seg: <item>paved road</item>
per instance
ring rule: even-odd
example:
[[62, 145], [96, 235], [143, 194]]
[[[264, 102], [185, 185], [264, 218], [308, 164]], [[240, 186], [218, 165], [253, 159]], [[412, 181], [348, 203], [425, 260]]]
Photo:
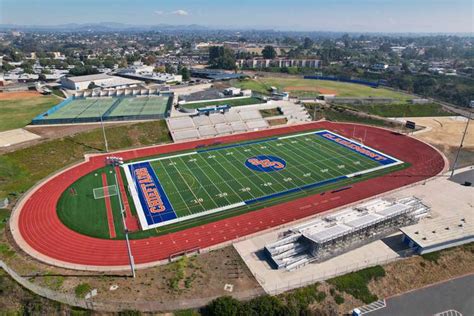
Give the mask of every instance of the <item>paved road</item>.
[[393, 316], [424, 316], [433, 315], [448, 310], [453, 309], [461, 313], [465, 316], [469, 316], [474, 315], [474, 274], [421, 289], [395, 297], [387, 299], [386, 303], [388, 307], [366, 314], [370, 316], [388, 315]]

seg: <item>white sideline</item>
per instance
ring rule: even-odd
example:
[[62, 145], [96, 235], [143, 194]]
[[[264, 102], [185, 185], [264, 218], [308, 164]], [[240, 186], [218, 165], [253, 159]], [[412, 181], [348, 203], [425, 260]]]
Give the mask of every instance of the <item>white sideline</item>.
[[[147, 162], [156, 161], [173, 158], [179, 157], [193, 155], [198, 153], [196, 152], [188, 152], [190, 153], [186, 153], [174, 155], [157, 158], [146, 160], [140, 161], [143, 162]], [[134, 162], [132, 162], [128, 163], [122, 165], [124, 166], [132, 165], [138, 163], [140, 163], [136, 161]]]
[[138, 216], [141, 227], [142, 227], [143, 230], [146, 224], [147, 225], [146, 217], [145, 217], [143, 208], [142, 207], [138, 194], [138, 190], [137, 190], [135, 182], [132, 177], [129, 169], [127, 165], [120, 166], [124, 169], [126, 177], [128, 184], [129, 191], [132, 197], [134, 204], [136, 208], [136, 212]]

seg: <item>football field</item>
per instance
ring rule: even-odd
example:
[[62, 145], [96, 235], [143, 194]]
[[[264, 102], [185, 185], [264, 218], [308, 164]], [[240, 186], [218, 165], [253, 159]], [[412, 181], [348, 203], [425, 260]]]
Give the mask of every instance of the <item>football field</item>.
[[151, 159], [146, 161], [134, 162], [123, 165], [133, 200], [143, 229], [153, 228], [209, 214], [247, 206], [300, 192], [330, 185], [404, 163], [399, 160], [329, 131], [324, 130], [313, 132], [291, 135], [210, 148], [203, 148], [195, 151]]

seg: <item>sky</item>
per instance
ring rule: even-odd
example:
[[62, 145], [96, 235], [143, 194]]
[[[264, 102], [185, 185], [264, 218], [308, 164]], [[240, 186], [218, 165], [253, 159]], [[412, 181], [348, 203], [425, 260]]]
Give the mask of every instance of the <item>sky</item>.
[[311, 31], [362, 32], [431, 32], [435, 33], [474, 32], [474, 0], [290, 0], [124, 0], [0, 0], [0, 24], [39, 25], [52, 25], [74, 23], [117, 22], [138, 25], [151, 25], [162, 24], [183, 25], [196, 24], [216, 28], [269, 28], [279, 30]]

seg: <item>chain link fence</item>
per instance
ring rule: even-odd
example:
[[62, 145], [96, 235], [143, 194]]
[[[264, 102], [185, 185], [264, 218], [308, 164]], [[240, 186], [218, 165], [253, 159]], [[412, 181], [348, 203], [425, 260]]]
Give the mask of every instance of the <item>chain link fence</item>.
[[[303, 277], [291, 279], [285, 282], [276, 283], [271, 285], [266, 283], [264, 278], [254, 274], [254, 275], [257, 280], [264, 288], [266, 292], [271, 295], [276, 295], [287, 291], [306, 286], [343, 275], [361, 270], [367, 268], [379, 265], [384, 265], [407, 257], [413, 254], [412, 250], [408, 250], [401, 252], [399, 257], [390, 256], [390, 255], [380, 257], [366, 261], [356, 263], [341, 267], [335, 267], [334, 270], [316, 274], [303, 276]], [[282, 272], [285, 273], [292, 273], [290, 272]]]
[[[86, 309], [108, 312], [114, 312], [126, 310], [137, 310], [145, 312], [162, 311], [170, 311], [183, 309], [198, 308], [205, 306], [211, 301], [220, 296], [215, 296], [202, 298], [188, 299], [184, 299], [173, 301], [144, 301], [136, 300], [131, 302], [117, 301], [98, 301], [97, 297], [89, 299], [85, 299], [79, 298], [72, 294], [58, 292], [38, 285], [21, 276], [12, 269], [4, 262], [0, 260], [0, 267], [14, 279], [14, 280], [25, 288], [45, 298], [69, 305]], [[261, 288], [231, 293], [228, 294], [240, 300], [247, 300], [265, 294]], [[97, 294], [100, 296], [100, 292]]]

